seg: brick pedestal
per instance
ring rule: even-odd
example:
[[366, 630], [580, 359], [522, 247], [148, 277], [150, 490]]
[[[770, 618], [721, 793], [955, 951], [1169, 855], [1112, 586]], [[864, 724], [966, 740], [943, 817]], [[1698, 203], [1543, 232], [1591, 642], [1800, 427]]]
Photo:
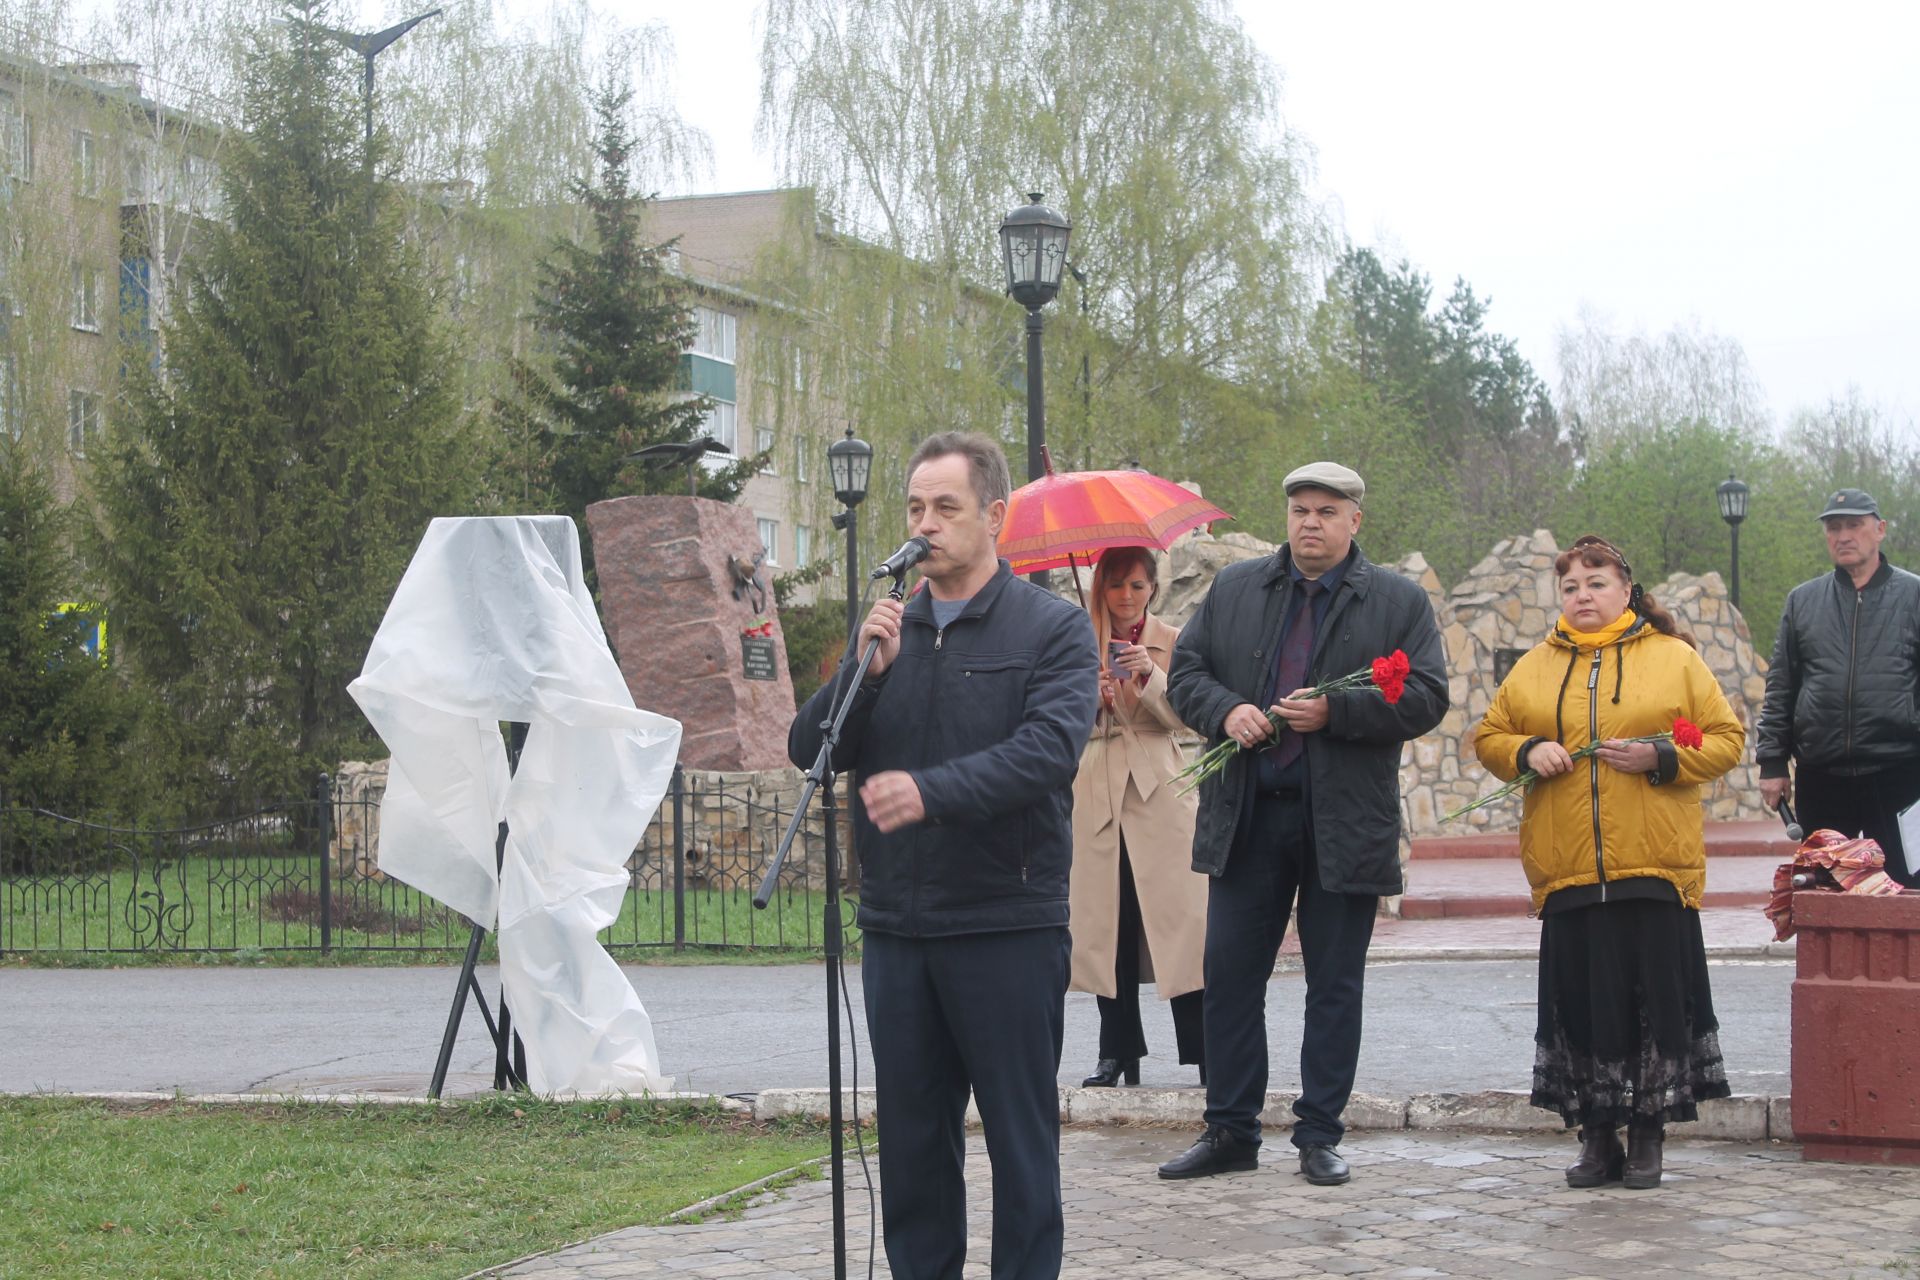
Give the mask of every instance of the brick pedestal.
[[1792, 1127], [1806, 1159], [1920, 1166], [1920, 894], [1871, 897], [1804, 891], [1794, 896], [1793, 916], [1797, 929], [1797, 971], [1792, 990], [1791, 1055]]

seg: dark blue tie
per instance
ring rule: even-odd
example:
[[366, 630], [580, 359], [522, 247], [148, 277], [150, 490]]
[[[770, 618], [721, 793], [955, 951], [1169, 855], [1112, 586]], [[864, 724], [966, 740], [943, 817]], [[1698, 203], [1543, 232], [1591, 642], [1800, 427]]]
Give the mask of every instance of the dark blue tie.
[[[1276, 700], [1286, 697], [1294, 691], [1307, 685], [1315, 631], [1314, 600], [1323, 589], [1320, 581], [1303, 579], [1297, 585], [1302, 597], [1288, 628], [1277, 659], [1277, 672], [1274, 690]], [[1302, 735], [1283, 729], [1273, 753], [1275, 773], [1285, 772], [1300, 758], [1303, 748]]]

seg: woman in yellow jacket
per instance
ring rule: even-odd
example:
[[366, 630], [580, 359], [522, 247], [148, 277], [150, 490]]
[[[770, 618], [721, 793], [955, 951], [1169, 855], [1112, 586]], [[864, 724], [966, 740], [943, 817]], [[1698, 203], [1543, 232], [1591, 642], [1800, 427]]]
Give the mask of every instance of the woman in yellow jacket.
[[[1555, 560], [1563, 613], [1551, 635], [1519, 660], [1498, 691], [1473, 743], [1483, 766], [1506, 781], [1529, 769], [1540, 777], [1525, 793], [1520, 845], [1535, 912], [1542, 918], [1532, 1102], [1580, 1126], [1581, 1152], [1566, 1174], [1571, 1187], [1594, 1187], [1616, 1179], [1641, 1189], [1659, 1185], [1665, 1122], [1695, 1120], [1698, 1101], [1728, 1095], [1698, 913], [1705, 882], [1702, 787], [1737, 764], [1746, 736], [1714, 677], [1670, 615], [1640, 589], [1623, 555], [1604, 539], [1588, 535]], [[1701, 730], [1698, 747], [1662, 738], [1682, 719]], [[1629, 1127], [1624, 1151], [1616, 1128]]]

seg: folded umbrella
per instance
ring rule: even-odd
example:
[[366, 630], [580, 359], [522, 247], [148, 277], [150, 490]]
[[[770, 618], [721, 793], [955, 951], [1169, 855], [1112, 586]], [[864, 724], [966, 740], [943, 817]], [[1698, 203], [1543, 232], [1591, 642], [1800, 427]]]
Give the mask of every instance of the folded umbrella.
[[1792, 862], [1780, 864], [1776, 870], [1769, 900], [1763, 911], [1774, 924], [1777, 940], [1784, 941], [1795, 933], [1791, 900], [1796, 891], [1821, 890], [1879, 897], [1903, 892], [1902, 886], [1884, 873], [1884, 853], [1876, 841], [1866, 838], [1850, 838], [1833, 829], [1819, 829], [1810, 834], [1798, 849]]

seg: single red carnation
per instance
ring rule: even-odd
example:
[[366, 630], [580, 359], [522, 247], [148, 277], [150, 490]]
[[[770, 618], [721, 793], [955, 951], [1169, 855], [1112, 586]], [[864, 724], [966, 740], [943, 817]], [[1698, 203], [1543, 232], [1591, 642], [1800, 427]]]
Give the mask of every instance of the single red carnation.
[[1389, 660], [1395, 673], [1404, 681], [1405, 677], [1409, 675], [1411, 670], [1410, 661], [1403, 650], [1396, 649], [1390, 656]]
[[1405, 676], [1395, 672], [1389, 680], [1381, 683], [1379, 687], [1384, 700], [1390, 704], [1395, 704], [1401, 699], [1405, 688]]
[[1704, 741], [1704, 733], [1699, 727], [1683, 717], [1678, 717], [1673, 721], [1672, 732], [1674, 741], [1678, 746], [1696, 749], [1702, 748]]

